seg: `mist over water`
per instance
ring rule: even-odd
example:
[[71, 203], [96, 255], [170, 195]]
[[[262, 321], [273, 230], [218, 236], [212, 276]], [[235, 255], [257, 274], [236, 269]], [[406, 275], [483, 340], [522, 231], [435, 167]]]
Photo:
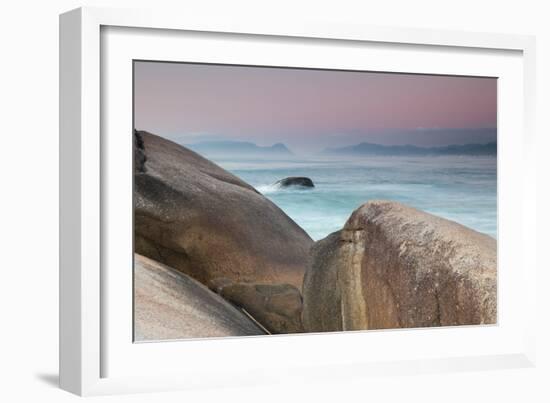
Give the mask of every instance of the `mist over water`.
[[[241, 160], [226, 158], [213, 160], [218, 164], [250, 184], [276, 204], [311, 236], [314, 240], [318, 240], [341, 228], [354, 210], [362, 204], [370, 200], [393, 200], [454, 221], [497, 238], [497, 161], [495, 157], [449, 156], [405, 157], [370, 157], [319, 158], [269, 161], [257, 159]], [[272, 185], [278, 180], [290, 176], [308, 176], [316, 184], [314, 189], [282, 188]]]

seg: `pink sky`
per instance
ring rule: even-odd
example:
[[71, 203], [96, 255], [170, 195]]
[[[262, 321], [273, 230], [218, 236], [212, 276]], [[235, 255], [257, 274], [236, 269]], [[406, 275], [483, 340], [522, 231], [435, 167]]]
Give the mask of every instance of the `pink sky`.
[[295, 69], [151, 62], [135, 62], [135, 127], [188, 143], [210, 139], [234, 139], [252, 141], [265, 146], [279, 141], [298, 148], [313, 148], [339, 144], [346, 145], [374, 139], [386, 143], [419, 143], [413, 134], [408, 137], [402, 134], [430, 128], [429, 134], [424, 134], [424, 145], [459, 142], [460, 137], [436, 138], [442, 129], [496, 128], [497, 117], [497, 80], [493, 78], [482, 78]]

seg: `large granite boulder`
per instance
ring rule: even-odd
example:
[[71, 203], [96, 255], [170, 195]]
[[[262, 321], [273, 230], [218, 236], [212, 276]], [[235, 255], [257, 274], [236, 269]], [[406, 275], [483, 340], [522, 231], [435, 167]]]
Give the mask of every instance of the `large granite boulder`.
[[310, 246], [314, 243], [309, 236], [278, 207], [245, 182], [194, 152], [173, 142], [143, 131], [135, 131], [135, 248], [136, 252], [168, 265], [187, 274], [205, 284], [224, 277], [235, 283], [264, 284], [289, 284], [301, 289]]
[[497, 265], [496, 240], [456, 223], [394, 202], [373, 201], [363, 205], [352, 214], [343, 229], [316, 243], [312, 250], [311, 265], [305, 275], [303, 290], [303, 323], [306, 331], [331, 331], [459, 325], [494, 324], [497, 319]]
[[242, 284], [227, 284], [222, 286], [216, 287], [221, 296], [242, 308], [248, 313], [267, 330], [270, 334], [278, 334], [297, 333], [303, 331], [301, 320], [302, 306], [302, 299], [300, 291], [296, 288], [288, 284], [266, 285]]
[[198, 282], [178, 271], [140, 255], [134, 254], [134, 337], [136, 341], [232, 336], [262, 335], [266, 333], [242, 312], [234, 306]]

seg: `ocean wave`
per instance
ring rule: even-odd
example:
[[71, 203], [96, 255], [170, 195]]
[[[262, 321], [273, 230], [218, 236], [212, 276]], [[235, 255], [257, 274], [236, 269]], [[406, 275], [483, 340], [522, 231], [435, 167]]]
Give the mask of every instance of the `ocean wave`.
[[279, 185], [275, 184], [269, 184], [265, 185], [261, 185], [256, 187], [256, 190], [265, 195], [266, 194], [271, 194], [277, 192], [281, 190], [281, 188]]
[[276, 193], [285, 194], [303, 194], [305, 190], [305, 192], [313, 192], [314, 188], [303, 186], [292, 186], [284, 187], [276, 183], [271, 184], [261, 185], [255, 187], [258, 191], [264, 195], [272, 194]]

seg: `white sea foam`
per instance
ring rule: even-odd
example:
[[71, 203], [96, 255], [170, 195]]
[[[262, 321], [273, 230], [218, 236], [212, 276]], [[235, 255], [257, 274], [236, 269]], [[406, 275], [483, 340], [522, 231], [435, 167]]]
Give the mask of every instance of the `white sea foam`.
[[266, 185], [260, 185], [255, 187], [259, 192], [265, 195], [271, 194], [276, 192], [281, 191], [281, 187], [279, 185], [273, 184], [268, 184]]

